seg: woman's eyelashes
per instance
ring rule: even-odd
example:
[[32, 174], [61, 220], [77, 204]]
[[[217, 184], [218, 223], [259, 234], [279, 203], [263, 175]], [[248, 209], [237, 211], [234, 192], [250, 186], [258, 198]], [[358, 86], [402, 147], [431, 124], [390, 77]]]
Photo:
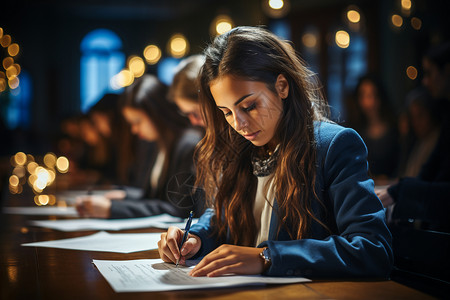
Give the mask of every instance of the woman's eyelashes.
[[248, 112], [256, 108], [256, 103], [253, 103], [247, 107], [245, 107], [244, 106], [243, 111]]
[[[254, 103], [250, 104], [250, 105], [246, 107], [242, 107], [241, 110], [245, 112], [249, 112], [255, 109], [256, 107], [256, 103]], [[231, 116], [232, 114], [232, 112], [230, 111], [225, 111], [223, 112], [225, 117]]]

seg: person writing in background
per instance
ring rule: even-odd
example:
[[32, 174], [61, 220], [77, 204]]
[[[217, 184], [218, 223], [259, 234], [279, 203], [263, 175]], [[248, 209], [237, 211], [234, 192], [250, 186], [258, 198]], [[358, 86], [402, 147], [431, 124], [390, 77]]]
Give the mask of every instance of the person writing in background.
[[78, 213], [84, 217], [107, 218], [118, 218], [141, 217], [168, 213], [174, 216], [186, 217], [192, 208], [198, 212], [194, 206], [198, 204], [198, 210], [202, 208], [201, 203], [194, 203], [190, 197], [185, 197], [186, 203], [176, 203], [170, 199], [167, 189], [168, 182], [178, 174], [183, 173], [193, 174], [193, 151], [201, 136], [196, 130], [188, 129], [188, 120], [178, 115], [175, 105], [166, 99], [167, 87], [154, 76], [150, 75], [144, 75], [131, 86], [127, 88], [122, 96], [122, 113], [131, 126], [131, 131], [141, 139], [156, 143], [158, 150], [149, 169], [146, 180], [147, 184], [143, 197], [132, 198], [127, 193], [123, 193], [124, 201], [112, 200], [104, 196], [84, 196], [77, 199], [76, 206]]
[[397, 162], [399, 150], [398, 139], [399, 135], [396, 129], [396, 116], [381, 81], [375, 75], [370, 74], [360, 77], [355, 90], [355, 100], [349, 106], [349, 115], [348, 126], [356, 130], [362, 137], [368, 149], [368, 154], [369, 172], [377, 184], [383, 183], [393, 178]]
[[193, 276], [219, 276], [227, 274], [266, 274], [272, 276], [345, 277], [388, 277], [392, 267], [391, 235], [386, 225], [382, 204], [374, 193], [374, 183], [368, 176], [366, 147], [356, 131], [332, 123], [325, 118], [325, 105], [314, 76], [298, 57], [291, 45], [264, 29], [255, 27], [238, 27], [220, 36], [204, 51], [206, 58], [200, 73], [200, 102], [205, 119], [206, 133], [196, 150], [197, 184], [203, 187], [207, 200], [213, 204], [191, 228], [187, 239], [180, 252], [179, 245], [184, 232], [178, 228], [172, 227], [162, 235], [158, 245], [160, 256], [165, 262], [176, 262], [179, 258], [182, 265], [186, 259], [203, 258], [189, 274]]
[[116, 94], [105, 94], [98, 102], [91, 107], [88, 114], [99, 133], [105, 141], [107, 148], [106, 163], [102, 175], [104, 181], [108, 181], [115, 184], [130, 184], [130, 175], [134, 162], [137, 143], [132, 137], [129, 127], [121, 112], [119, 101], [120, 96]]
[[180, 62], [175, 71], [172, 83], [169, 89], [168, 98], [178, 106], [180, 112], [183, 116], [187, 117], [193, 126], [205, 127], [204, 122], [201, 115], [198, 97], [198, 92], [197, 79], [200, 69], [204, 62], [204, 56], [197, 54], [184, 59]]
[[400, 178], [399, 182], [386, 188], [377, 190], [377, 194], [385, 207], [395, 204], [392, 214], [392, 219], [406, 221], [416, 220], [429, 229], [450, 232], [450, 219], [448, 215], [450, 208], [450, 112], [450, 41], [430, 50], [423, 59], [423, 65], [424, 71], [423, 84], [429, 91], [432, 97], [440, 101], [438, 105], [441, 113], [441, 123], [439, 137], [428, 159], [421, 168], [419, 174], [415, 177], [408, 177]]

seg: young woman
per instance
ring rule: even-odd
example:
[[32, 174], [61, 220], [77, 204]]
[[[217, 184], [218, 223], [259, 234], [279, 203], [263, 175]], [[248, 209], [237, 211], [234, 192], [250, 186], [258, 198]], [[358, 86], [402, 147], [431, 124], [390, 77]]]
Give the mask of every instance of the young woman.
[[380, 80], [375, 75], [365, 75], [360, 78], [356, 87], [353, 104], [354, 108], [349, 110], [348, 122], [347, 126], [356, 130], [362, 137], [368, 149], [368, 160], [370, 173], [376, 182], [379, 181], [382, 185], [388, 180], [394, 177], [399, 156], [399, 136], [397, 128], [397, 119], [386, 92]]
[[105, 94], [99, 101], [90, 108], [89, 113], [90, 118], [101, 136], [104, 140], [107, 147], [105, 168], [102, 173], [103, 180], [115, 184], [130, 184], [131, 175], [133, 168], [136, 150], [136, 142], [131, 135], [129, 127], [121, 112], [119, 101], [120, 96], [117, 94]]
[[209, 209], [191, 229], [190, 233], [180, 252], [179, 245], [184, 231], [173, 227], [161, 236], [159, 251], [161, 258], [167, 262], [184, 261], [188, 258], [203, 258], [189, 274], [193, 276], [218, 276], [228, 274], [265, 274], [274, 276], [342, 277], [389, 276], [392, 265], [391, 236], [386, 226], [383, 208], [375, 194], [373, 182], [367, 175], [367, 152], [363, 142], [354, 130], [344, 128], [326, 121], [322, 114], [322, 100], [311, 73], [296, 55], [290, 44], [261, 28], [239, 27], [218, 37], [205, 51], [206, 59], [201, 71], [200, 101], [206, 124], [206, 135], [200, 143], [197, 154], [197, 182], [204, 187], [207, 200], [214, 201], [214, 209]]
[[[80, 197], [77, 201], [77, 210], [81, 216], [104, 218], [116, 218], [139, 217], [168, 213], [175, 216], [186, 217], [192, 209], [203, 209], [202, 203], [194, 203], [190, 196], [184, 197], [178, 197], [179, 192], [189, 192], [177, 190], [172, 191], [168, 190], [168, 186], [171, 181], [176, 181], [179, 175], [186, 180], [193, 173], [193, 155], [194, 149], [201, 137], [199, 132], [189, 129], [189, 124], [187, 119], [181, 117], [177, 112], [176, 106], [166, 99], [167, 87], [152, 75], [144, 75], [128, 88], [122, 96], [122, 112], [131, 127], [131, 132], [143, 140], [156, 143], [157, 152], [153, 158], [146, 176], [146, 184], [144, 195], [136, 198], [128, 193], [121, 192], [110, 193], [105, 196], [90, 196]], [[110, 198], [125, 198], [125, 201], [115, 201]]]
[[170, 87], [168, 96], [178, 107], [181, 114], [187, 117], [193, 126], [205, 127], [204, 122], [200, 111], [200, 107], [198, 97], [197, 79], [200, 69], [204, 62], [204, 55], [193, 55], [181, 61], [176, 70], [172, 83]]

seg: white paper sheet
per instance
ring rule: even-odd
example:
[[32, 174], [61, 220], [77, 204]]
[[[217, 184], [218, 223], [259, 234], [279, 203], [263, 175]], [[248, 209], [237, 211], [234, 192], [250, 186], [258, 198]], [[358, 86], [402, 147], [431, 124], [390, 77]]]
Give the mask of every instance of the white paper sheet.
[[8, 214], [32, 215], [45, 215], [47, 216], [51, 215], [58, 216], [78, 216], [75, 207], [68, 207], [46, 206], [36, 206], [34, 207], [3, 207], [3, 213]]
[[90, 235], [81, 237], [49, 241], [26, 243], [21, 246], [25, 246], [44, 247], [66, 249], [76, 250], [93, 251], [113, 252], [120, 253], [129, 253], [149, 250], [158, 248], [157, 244], [160, 239], [161, 233], [133, 233], [125, 234], [117, 233], [111, 234], [103, 231]]
[[59, 220], [47, 220], [29, 221], [31, 225], [53, 229], [67, 232], [74, 231], [101, 230], [107, 230], [109, 231], [130, 229], [147, 228], [152, 227], [166, 229], [171, 226], [177, 226], [183, 229], [185, 224], [182, 219], [166, 214], [142, 218], [118, 219], [81, 219]]
[[269, 277], [257, 275], [258, 276], [225, 276], [213, 278], [205, 277], [192, 277], [187, 274], [191, 267], [182, 267], [175, 268], [174, 264], [165, 263], [160, 259], [145, 259], [141, 260], [110, 261], [106, 260], [94, 260], [92, 261], [111, 286], [115, 292], [151, 292], [162, 291], [183, 290], [205, 288], [220, 288], [233, 286], [275, 284], [283, 284], [309, 282], [309, 279], [301, 277]]

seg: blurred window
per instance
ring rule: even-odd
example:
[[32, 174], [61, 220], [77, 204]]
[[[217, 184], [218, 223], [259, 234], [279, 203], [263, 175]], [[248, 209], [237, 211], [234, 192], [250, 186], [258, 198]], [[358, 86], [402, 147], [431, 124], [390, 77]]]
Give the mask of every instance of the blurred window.
[[158, 64], [157, 71], [157, 75], [160, 80], [167, 85], [171, 85], [175, 70], [180, 61], [181, 60], [176, 58], [170, 57], [169, 57], [162, 59]]
[[113, 32], [106, 29], [97, 29], [87, 34], [83, 39], [80, 46], [82, 54], [81, 59], [81, 68], [80, 75], [81, 89], [80, 93], [81, 97], [81, 111], [85, 112], [94, 104], [106, 93], [119, 93], [121, 90], [114, 90], [111, 86], [110, 82], [111, 78], [122, 70], [125, 65], [125, 56], [122, 51], [122, 40]]
[[276, 20], [272, 20], [269, 24], [269, 30], [278, 36], [283, 39], [290, 40], [291, 40], [291, 32], [290, 25], [286, 19], [278, 19]]
[[328, 68], [327, 91], [327, 95], [328, 101], [331, 107], [331, 118], [338, 121], [345, 117], [345, 111], [343, 111], [343, 105], [345, 95], [349, 95], [355, 88], [359, 77], [363, 76], [367, 71], [367, 39], [361, 34], [354, 32], [349, 32], [350, 36], [350, 45], [346, 48], [341, 48], [336, 45], [336, 43], [331, 43], [328, 47]]
[[32, 89], [31, 78], [28, 72], [24, 70], [22, 70], [19, 76], [19, 81], [20, 83], [18, 87], [10, 90], [9, 97], [9, 101], [6, 107], [2, 110], [5, 114], [6, 125], [9, 129], [24, 128], [29, 128], [30, 122], [31, 101], [32, 95]]

